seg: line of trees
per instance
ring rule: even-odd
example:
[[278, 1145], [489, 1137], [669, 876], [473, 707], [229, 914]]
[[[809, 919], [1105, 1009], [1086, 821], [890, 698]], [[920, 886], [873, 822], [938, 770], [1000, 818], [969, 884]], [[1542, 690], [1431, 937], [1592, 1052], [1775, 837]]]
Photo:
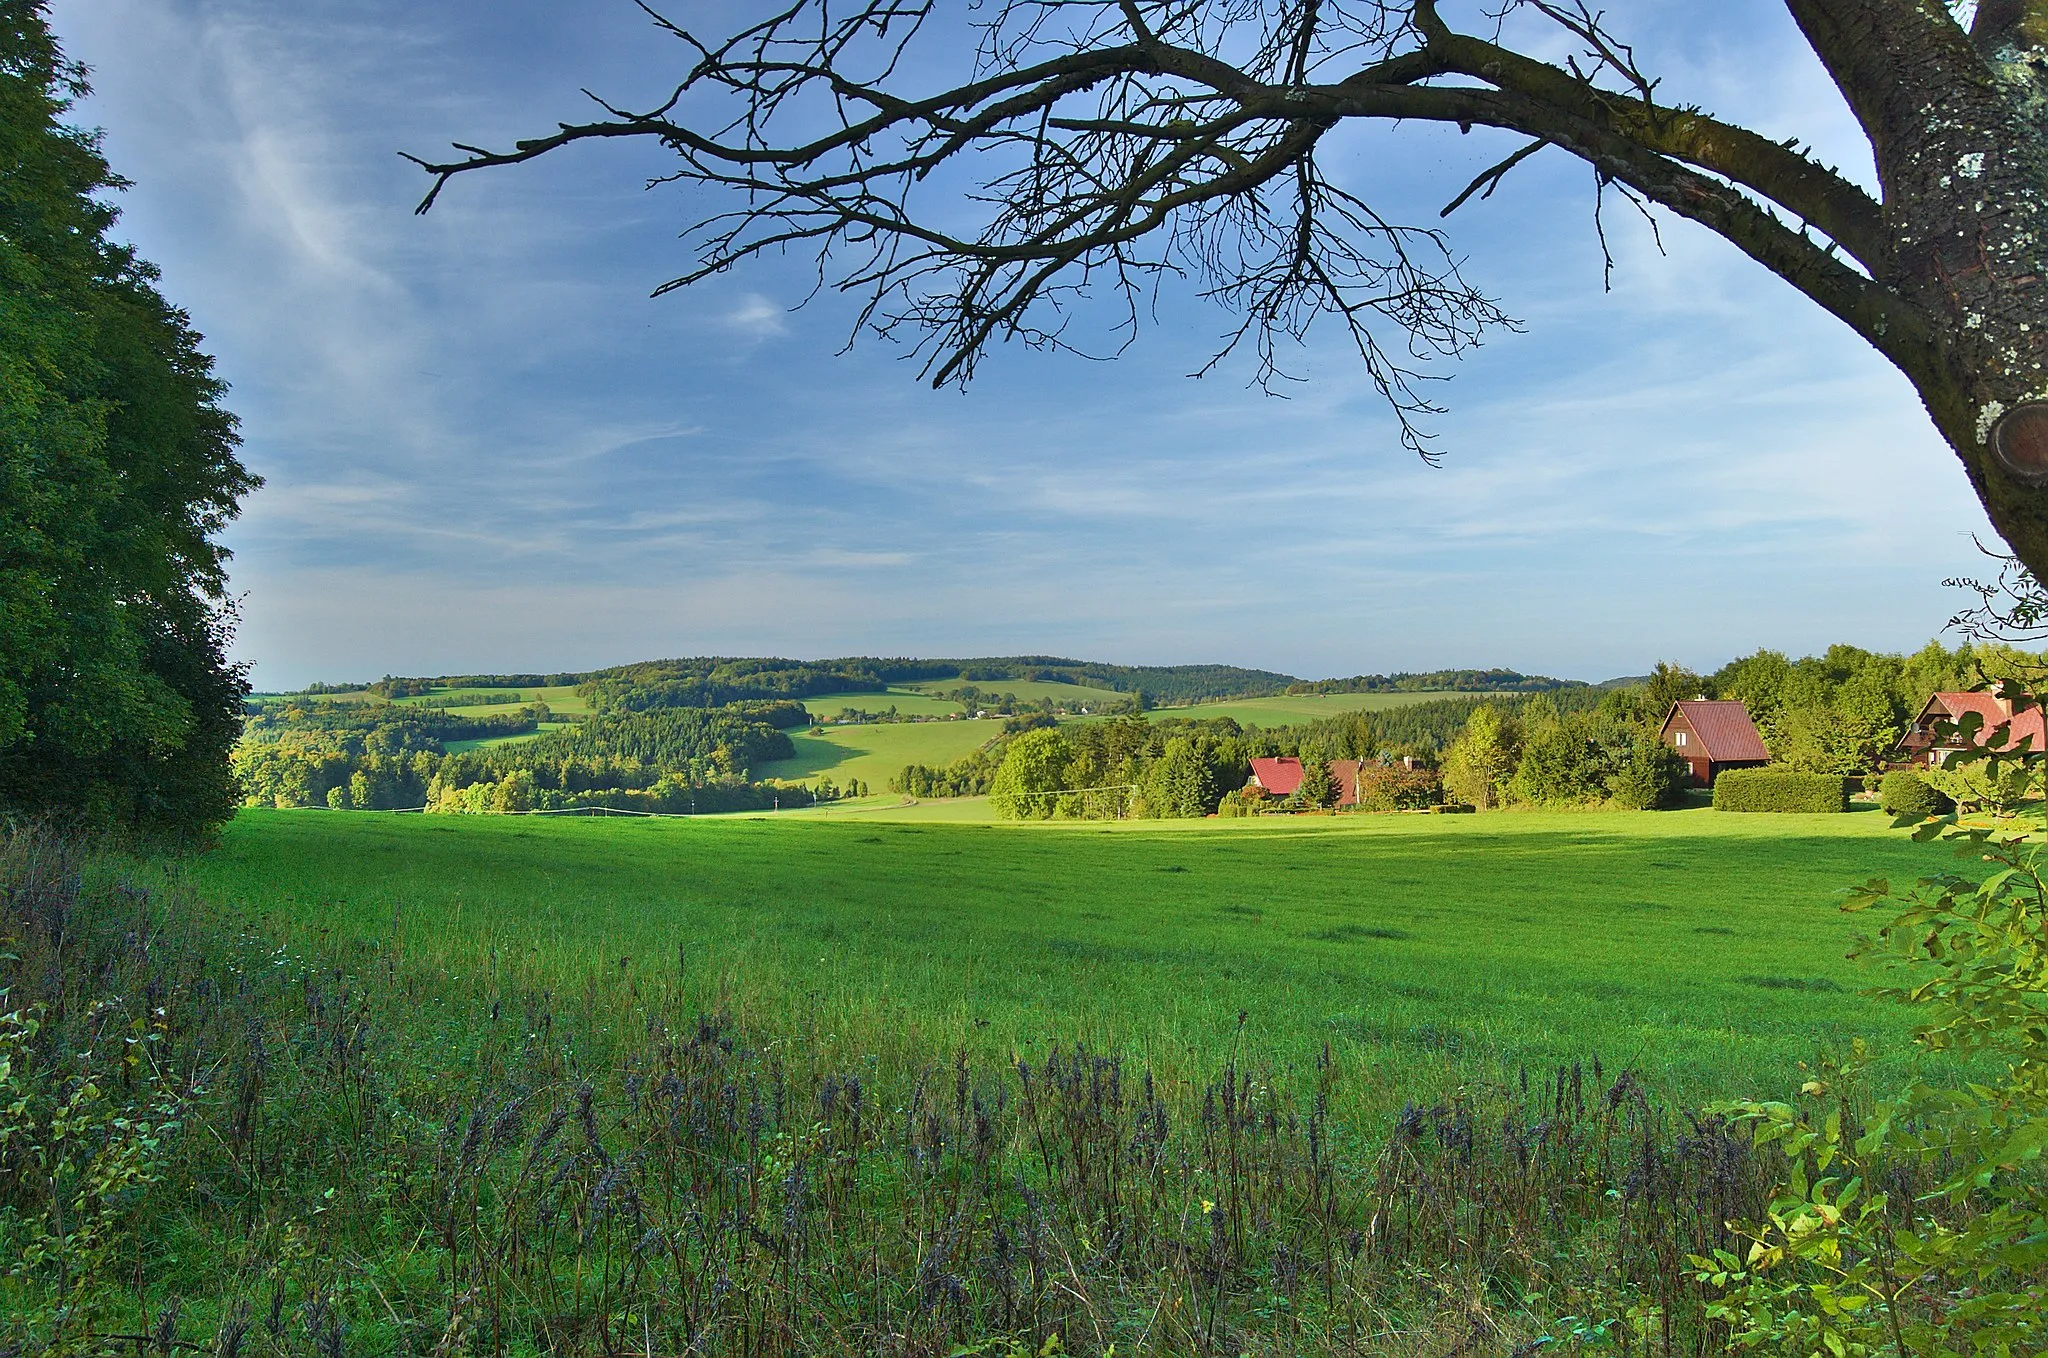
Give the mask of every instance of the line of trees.
[[751, 769], [795, 753], [786, 731], [756, 717], [802, 725], [800, 704], [764, 704], [750, 708], [680, 709], [597, 717], [570, 729], [544, 732], [530, 739], [451, 753], [447, 743], [529, 733], [550, 715], [544, 704], [477, 717], [399, 704], [310, 702], [271, 708], [249, 718], [247, 733], [233, 759], [245, 804], [379, 810], [420, 807], [449, 811], [528, 811], [590, 806], [683, 813], [809, 804], [817, 794], [794, 784], [755, 781]]
[[65, 59], [48, 28], [44, 3], [0, 3], [0, 815], [200, 837], [231, 815], [236, 799], [229, 764], [248, 684], [225, 654], [234, 616], [226, 592], [226, 552], [214, 539], [258, 481], [238, 461], [238, 426], [190, 319], [159, 292], [157, 269], [111, 237], [121, 180], [101, 154], [99, 137], [63, 121], [88, 88], [83, 68]]
[[1387, 675], [1361, 675], [1350, 678], [1295, 682], [1287, 687], [1287, 694], [1332, 694], [1394, 692], [1534, 692], [1587, 687], [1583, 682], [1528, 675], [1509, 669], [1456, 669], [1416, 673], [1400, 672]]

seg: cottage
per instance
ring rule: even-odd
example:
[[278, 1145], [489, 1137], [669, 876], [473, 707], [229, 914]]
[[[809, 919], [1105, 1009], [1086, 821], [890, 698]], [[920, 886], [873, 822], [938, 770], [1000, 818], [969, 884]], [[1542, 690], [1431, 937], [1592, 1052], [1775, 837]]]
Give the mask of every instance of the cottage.
[[2019, 704], [1986, 692], [1938, 692], [1931, 695], [1896, 748], [1895, 755], [1907, 763], [1940, 768], [1967, 743], [1957, 735], [1938, 736], [1935, 729], [1938, 721], [1957, 721], [1972, 711], [1983, 720], [1972, 743], [1976, 746], [2008, 751], [2028, 740], [2030, 752], [2048, 751], [2048, 725], [2044, 725], [2043, 710], [2030, 698], [2022, 698]]
[[1694, 700], [1675, 701], [1662, 727], [1661, 738], [1687, 762], [1694, 786], [1709, 787], [1718, 774], [1726, 769], [1760, 767], [1771, 759], [1742, 701]]
[[[1302, 782], [1303, 768], [1300, 758], [1292, 757], [1262, 757], [1251, 760], [1252, 774], [1250, 785], [1275, 798], [1284, 798], [1293, 794]], [[1355, 760], [1332, 760], [1326, 766], [1339, 792], [1337, 807], [1357, 806], [1359, 798], [1359, 774], [1363, 762]]]

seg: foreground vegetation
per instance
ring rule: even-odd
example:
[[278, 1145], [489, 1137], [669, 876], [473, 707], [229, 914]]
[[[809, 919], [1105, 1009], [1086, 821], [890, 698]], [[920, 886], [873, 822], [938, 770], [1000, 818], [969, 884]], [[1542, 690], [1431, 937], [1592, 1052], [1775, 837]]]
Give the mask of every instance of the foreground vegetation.
[[1887, 833], [1880, 815], [1744, 818], [1702, 810], [1663, 814], [1320, 818], [1107, 826], [1006, 826], [791, 817], [638, 821], [244, 812], [190, 874], [203, 895], [266, 920], [265, 930], [305, 947], [329, 938], [396, 939], [409, 957], [461, 975], [518, 973], [535, 987], [572, 994], [592, 979], [668, 975], [757, 1030], [801, 1020], [813, 1037], [836, 1033], [863, 1050], [948, 1051], [961, 1044], [988, 1061], [1079, 1039], [1190, 1080], [1240, 1050], [1300, 1065], [1329, 1040], [1351, 1074], [1339, 1099], [1348, 1116], [1386, 1118], [1420, 1085], [1513, 1078], [1517, 1068], [1592, 1058], [1627, 1064], [1683, 1101], [1778, 1090], [1821, 1051], [1867, 1035], [1887, 1060], [1903, 1052], [1902, 1017], [1856, 996], [1863, 978], [1843, 957], [1855, 932], [1833, 907], [1836, 889], [1879, 872], [1906, 881], [1945, 862], [1941, 852]]
[[[1857, 858], [1920, 871], [1941, 851], [1856, 830], [1872, 816], [1768, 820], [1698, 815], [1620, 818], [1423, 820], [1440, 853], [1412, 833], [1262, 824], [1179, 831], [837, 825], [806, 821], [546, 822], [268, 813], [238, 818], [220, 855], [168, 870], [18, 834], [0, 843], [0, 1259], [0, 1347], [61, 1354], [633, 1353], [1170, 1354], [1866, 1352], [1887, 1326], [1931, 1354], [1997, 1328], [2011, 1352], [2036, 1351], [2023, 1243], [2038, 1185], [1993, 1162], [1984, 1189], [1939, 1193], [1968, 1155], [1914, 1153], [1866, 1086], [1902, 1082], [1901, 1017], [1834, 990], [1849, 926], [1796, 884]], [[1632, 849], [1724, 889], [1716, 907], [1622, 899]], [[1879, 1035], [1880, 1054], [1847, 1080], [1814, 1056], [1821, 1019]], [[1328, 891], [1403, 870], [1456, 918]], [[1827, 1309], [1816, 1292], [1903, 1262], [1883, 1305]], [[1698, 1113], [1693, 1088], [1786, 1090], [1806, 1077], [1805, 1097]], [[1618, 1046], [1554, 1061], [1537, 1026], [1553, 1041]], [[1323, 1014], [1317, 986], [1355, 1008]], [[1913, 930], [1957, 915], [1922, 908]]]

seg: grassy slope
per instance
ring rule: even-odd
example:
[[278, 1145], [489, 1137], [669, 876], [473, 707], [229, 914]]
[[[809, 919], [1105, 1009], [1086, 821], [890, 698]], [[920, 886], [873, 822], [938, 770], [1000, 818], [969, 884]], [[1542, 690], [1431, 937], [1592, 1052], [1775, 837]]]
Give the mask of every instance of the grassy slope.
[[1105, 688], [1056, 682], [1025, 680], [964, 680], [957, 677], [945, 680], [923, 681], [900, 686], [905, 689], [935, 694], [962, 687], [975, 687], [986, 693], [1015, 696], [1019, 701], [1033, 702], [1046, 698], [1061, 706], [1091, 705], [1100, 701], [1117, 699], [1124, 696]]
[[796, 730], [789, 733], [798, 754], [793, 759], [777, 761], [752, 770], [754, 777], [808, 780], [827, 773], [842, 786], [850, 778], [870, 783], [879, 795], [908, 762], [943, 767], [994, 737], [1001, 730], [999, 721], [962, 721], [917, 723], [884, 723], [860, 726], [827, 727], [820, 736]]
[[883, 713], [893, 708], [901, 715], [953, 716], [963, 711], [959, 703], [908, 688], [893, 688], [885, 692], [834, 694], [809, 697], [802, 700], [809, 711], [817, 718], [832, 718], [845, 708], [872, 713]]
[[1869, 1034], [1881, 1054], [1901, 1050], [1902, 1013], [1854, 993], [1869, 980], [1842, 957], [1857, 927], [1833, 907], [1833, 890], [1876, 873], [1906, 879], [1946, 862], [1945, 852], [1889, 833], [1878, 816], [1735, 816], [1705, 811], [1658, 814], [1515, 815], [1094, 826], [909, 825], [846, 819], [607, 821], [244, 812], [192, 873], [203, 892], [275, 913], [282, 926], [384, 937], [397, 927], [408, 951], [466, 970], [493, 962], [566, 990], [601, 968], [673, 968], [754, 1023], [942, 1051], [959, 1043], [993, 1057], [1073, 1037], [1147, 1056], [1166, 1070], [1211, 1069], [1229, 1049], [1242, 1009], [1251, 1047], [1302, 1062], [1327, 1037], [1389, 1102], [1436, 1081], [1500, 1073], [1499, 1059], [1540, 1064], [1593, 1055], [1637, 1066], [1684, 1097], [1782, 1093], [1818, 1047]]

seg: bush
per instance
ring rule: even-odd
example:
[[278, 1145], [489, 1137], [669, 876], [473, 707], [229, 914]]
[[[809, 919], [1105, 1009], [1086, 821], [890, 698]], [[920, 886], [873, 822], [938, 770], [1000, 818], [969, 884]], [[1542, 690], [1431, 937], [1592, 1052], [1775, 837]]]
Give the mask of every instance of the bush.
[[1918, 773], [1908, 770], [1895, 770], [1884, 774], [1880, 788], [1880, 807], [1886, 814], [1921, 818], [1943, 814], [1954, 808], [1951, 799], [1934, 788]]
[[1259, 815], [1264, 810], [1267, 800], [1265, 794], [1256, 788], [1244, 787], [1226, 794], [1220, 799], [1215, 812], [1221, 818], [1241, 818]]
[[1390, 811], [1426, 809], [1442, 801], [1442, 781], [1436, 770], [1409, 769], [1399, 765], [1368, 765], [1359, 771], [1357, 809], [1364, 811]]
[[1729, 770], [1718, 775], [1713, 787], [1713, 804], [1716, 810], [1736, 812], [1811, 813], [1838, 813], [1848, 811], [1848, 788], [1846, 779], [1840, 775], [1784, 771], [1766, 768]]

